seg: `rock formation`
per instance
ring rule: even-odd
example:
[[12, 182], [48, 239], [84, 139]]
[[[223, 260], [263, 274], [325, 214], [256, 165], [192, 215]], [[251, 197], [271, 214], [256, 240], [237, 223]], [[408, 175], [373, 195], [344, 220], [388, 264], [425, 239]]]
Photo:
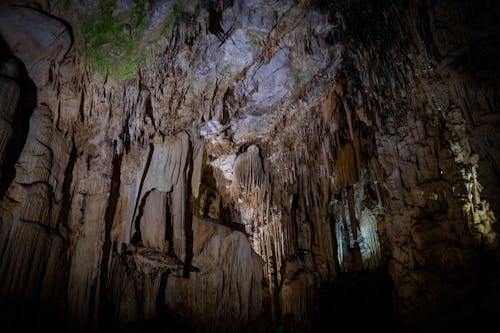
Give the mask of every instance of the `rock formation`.
[[[201, 332], [271, 332], [286, 313], [297, 332], [317, 331], [322, 321], [332, 322], [332, 328], [357, 328], [362, 319], [388, 310], [390, 323], [367, 324], [361, 329], [398, 328], [411, 331], [484, 326], [500, 314], [498, 215], [500, 211], [499, 108], [500, 9], [496, 1], [341, 1], [181, 0], [9, 0], [0, 5], [0, 315], [5, 326], [85, 331], [162, 329]], [[369, 296], [376, 306], [367, 309], [352, 301], [346, 318], [324, 306], [342, 307], [340, 294], [327, 294], [349, 284], [355, 297]], [[376, 296], [368, 292], [371, 276], [386, 276], [388, 307], [377, 309]]]

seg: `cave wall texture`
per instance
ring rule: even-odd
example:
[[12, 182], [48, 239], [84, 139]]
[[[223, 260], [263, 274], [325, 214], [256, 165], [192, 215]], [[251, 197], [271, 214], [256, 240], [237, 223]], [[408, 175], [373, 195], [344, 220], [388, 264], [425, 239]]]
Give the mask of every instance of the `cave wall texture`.
[[[7, 0], [0, 5], [0, 294], [3, 322], [27, 322], [85, 331], [112, 327], [131, 328], [151, 322], [174, 331], [219, 332], [265, 331], [286, 312], [294, 315], [293, 324], [298, 331], [311, 331], [319, 289], [332, 284], [343, 274], [383, 271], [390, 275], [395, 316], [406, 330], [450, 327], [488, 322], [500, 314], [499, 245], [496, 217], [500, 215], [500, 89], [500, 5], [495, 1], [420, 0], [398, 1], [327, 0], [275, 1], [249, 0], [179, 1], [165, 0]], [[360, 319], [372, 309], [360, 308], [351, 317]], [[331, 313], [330, 321], [345, 321]]]

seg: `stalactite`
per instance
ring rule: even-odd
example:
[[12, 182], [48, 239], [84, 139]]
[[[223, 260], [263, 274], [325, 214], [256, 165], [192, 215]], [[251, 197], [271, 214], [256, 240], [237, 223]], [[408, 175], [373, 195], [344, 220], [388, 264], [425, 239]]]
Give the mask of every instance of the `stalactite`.
[[337, 189], [341, 189], [350, 186], [354, 185], [358, 181], [360, 174], [361, 170], [360, 165], [361, 158], [359, 149], [356, 149], [356, 144], [347, 143], [336, 151], [335, 166], [334, 172], [335, 172], [334, 184]]
[[[0, 83], [0, 155], [2, 177], [0, 187], [0, 294], [10, 299], [65, 307], [62, 314], [81, 328], [95, 328], [97, 316], [110, 317], [109, 324], [131, 325], [139, 321], [184, 315], [198, 331], [253, 330], [244, 326], [262, 316], [262, 276], [271, 319], [292, 313], [297, 330], [308, 331], [317, 289], [357, 272], [388, 270], [393, 283], [397, 310], [419, 323], [421, 314], [455, 302], [454, 292], [482, 294], [490, 282], [485, 263], [496, 265], [498, 248], [498, 153], [497, 117], [498, 100], [494, 59], [496, 44], [481, 40], [492, 31], [466, 10], [476, 5], [451, 6], [413, 1], [397, 7], [388, 0], [375, 4], [349, 1], [275, 2], [219, 2], [216, 10], [205, 4], [151, 3], [145, 13], [155, 12], [155, 18], [126, 32], [131, 41], [140, 38], [141, 49], [153, 32], [162, 46], [150, 65], [138, 68], [139, 76], [119, 83], [112, 79], [113, 62], [103, 76], [85, 57], [89, 38], [80, 23], [91, 13], [71, 1], [67, 10], [49, 0], [31, 7], [29, 0], [21, 6], [0, 5], [0, 36], [26, 69], [19, 78], [9, 62], [2, 63]], [[112, 20], [117, 23], [132, 10], [117, 3]], [[214, 44], [212, 33], [226, 35]], [[485, 62], [470, 68], [477, 56]], [[101, 47], [113, 49], [113, 40]], [[485, 287], [473, 284], [480, 277]], [[62, 14], [69, 24], [57, 19]]]
[[365, 208], [362, 213], [360, 224], [360, 229], [362, 240], [360, 243], [360, 248], [362, 259], [363, 265], [363, 269], [372, 270], [378, 268], [382, 263], [382, 257], [379, 236], [376, 219], [372, 212]]
[[350, 227], [354, 244], [353, 248], [352, 263], [352, 268], [354, 271], [358, 271], [362, 269], [362, 261], [360, 249], [359, 228], [359, 223], [356, 214], [354, 206], [355, 206], [355, 200], [353, 191], [353, 187], [348, 187], [346, 193], [347, 191], [347, 199], [346, 197], [348, 207]]
[[191, 187], [193, 192], [194, 199], [198, 198], [199, 194], [199, 189], [201, 182], [204, 160], [205, 153], [204, 148], [204, 140], [199, 140], [194, 144], [193, 153], [193, 175], [191, 183]]
[[234, 163], [233, 170], [233, 190], [236, 196], [241, 192], [245, 193], [249, 193], [255, 190], [266, 190], [262, 188], [264, 181], [264, 176], [262, 168], [262, 161], [259, 152], [259, 148], [256, 146], [250, 146], [245, 153], [238, 156]]

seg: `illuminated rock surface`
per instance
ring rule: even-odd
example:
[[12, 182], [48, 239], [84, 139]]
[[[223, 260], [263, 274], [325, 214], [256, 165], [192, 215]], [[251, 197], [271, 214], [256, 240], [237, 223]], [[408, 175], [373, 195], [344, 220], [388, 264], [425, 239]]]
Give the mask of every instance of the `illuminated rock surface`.
[[246, 1], [10, 0], [0, 6], [0, 321], [0, 327], [70, 331], [120, 331], [273, 332], [284, 314], [292, 314], [291, 325], [300, 332], [329, 330], [438, 331], [485, 326], [500, 315], [499, 245], [496, 217], [500, 212], [500, 111], [500, 10], [496, 2], [412, 1], [397, 5], [390, 1]]

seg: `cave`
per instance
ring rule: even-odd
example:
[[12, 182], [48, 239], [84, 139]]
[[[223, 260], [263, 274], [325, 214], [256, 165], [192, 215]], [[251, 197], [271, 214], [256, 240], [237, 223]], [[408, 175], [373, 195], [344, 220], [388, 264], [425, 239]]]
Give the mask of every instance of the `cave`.
[[500, 153], [500, 3], [496, 0], [275, 0], [2, 0], [0, 6], [0, 332], [345, 332], [476, 332], [498, 326], [500, 315]]

